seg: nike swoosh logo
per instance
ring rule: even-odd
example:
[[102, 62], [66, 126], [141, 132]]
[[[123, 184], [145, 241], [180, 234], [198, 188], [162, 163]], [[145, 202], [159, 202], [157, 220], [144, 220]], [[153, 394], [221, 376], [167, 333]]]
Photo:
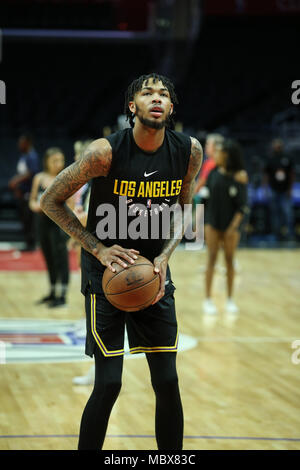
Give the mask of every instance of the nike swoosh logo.
[[152, 175], [157, 172], [159, 171], [157, 169], [156, 171], [148, 173], [147, 174], [145, 170], [144, 175], [144, 177], [148, 177]]

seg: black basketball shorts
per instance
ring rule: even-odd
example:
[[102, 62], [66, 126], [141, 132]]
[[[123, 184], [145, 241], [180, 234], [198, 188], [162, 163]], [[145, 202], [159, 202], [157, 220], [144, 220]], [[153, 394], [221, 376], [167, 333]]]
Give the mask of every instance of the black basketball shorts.
[[86, 354], [92, 357], [96, 347], [99, 347], [105, 357], [112, 357], [124, 355], [124, 342], [125, 324], [127, 330], [129, 347], [130, 353], [176, 352], [178, 344], [178, 331], [175, 308], [174, 292], [175, 288], [171, 280], [167, 278], [165, 288], [165, 295], [157, 303], [137, 312], [125, 312], [118, 309], [108, 302], [103, 293], [93, 293], [90, 288], [86, 291], [85, 299], [87, 327], [86, 347], [85, 350]]

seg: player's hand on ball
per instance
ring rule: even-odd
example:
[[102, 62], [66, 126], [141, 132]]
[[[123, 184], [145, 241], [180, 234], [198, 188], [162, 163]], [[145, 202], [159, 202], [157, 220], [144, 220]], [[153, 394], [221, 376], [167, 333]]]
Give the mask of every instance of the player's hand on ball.
[[154, 304], [157, 302], [164, 296], [165, 292], [165, 284], [167, 267], [168, 263], [168, 259], [166, 255], [162, 254], [160, 255], [154, 259], [154, 272], [159, 274], [160, 278], [160, 289], [157, 295], [152, 304]]
[[97, 246], [93, 251], [94, 256], [105, 266], [109, 268], [113, 272], [117, 271], [111, 264], [116, 263], [125, 268], [134, 263], [137, 258], [139, 251], [132, 249], [126, 249], [118, 245], [114, 245], [110, 247], [106, 247], [102, 245], [103, 246]]

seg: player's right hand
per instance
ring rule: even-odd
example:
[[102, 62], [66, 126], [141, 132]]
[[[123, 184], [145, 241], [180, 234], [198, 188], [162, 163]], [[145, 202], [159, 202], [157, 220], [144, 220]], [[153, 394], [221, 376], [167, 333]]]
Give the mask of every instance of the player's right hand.
[[112, 272], [116, 272], [116, 269], [112, 266], [113, 262], [118, 264], [124, 268], [127, 268], [129, 264], [133, 264], [138, 257], [139, 251], [132, 249], [127, 249], [122, 247], [118, 245], [114, 245], [110, 247], [106, 247], [103, 245], [98, 244], [96, 248], [93, 249], [93, 253], [96, 258], [105, 266], [109, 268]]

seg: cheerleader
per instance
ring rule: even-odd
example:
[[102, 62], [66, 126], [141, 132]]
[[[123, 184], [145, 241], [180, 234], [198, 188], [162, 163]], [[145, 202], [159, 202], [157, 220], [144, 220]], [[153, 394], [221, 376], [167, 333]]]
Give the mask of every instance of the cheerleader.
[[234, 269], [234, 255], [239, 243], [241, 231], [241, 224], [244, 216], [249, 210], [247, 204], [247, 190], [248, 176], [245, 170], [240, 144], [230, 139], [226, 139], [218, 145], [215, 156], [216, 162], [216, 166], [210, 173], [207, 179], [206, 184], [201, 191], [202, 200], [205, 202], [205, 213], [204, 217], [205, 225], [205, 238], [207, 249], [207, 264], [205, 282], [205, 290], [206, 297], [203, 303], [203, 309], [205, 313], [213, 314], [217, 313], [217, 309], [211, 297], [214, 270], [218, 254], [220, 248], [223, 248], [226, 266], [227, 280], [227, 297], [226, 310], [229, 314], [238, 312], [238, 308], [233, 299]]

